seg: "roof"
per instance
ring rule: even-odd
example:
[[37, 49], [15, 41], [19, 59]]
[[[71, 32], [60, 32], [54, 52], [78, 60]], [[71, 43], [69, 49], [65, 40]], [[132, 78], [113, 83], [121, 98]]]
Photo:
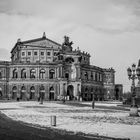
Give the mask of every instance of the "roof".
[[81, 64], [82, 68], [87, 68], [91, 69], [98, 70], [102, 71], [103, 69], [97, 66], [91, 65]]
[[115, 72], [115, 71], [112, 67], [110, 68], [103, 68], [103, 71], [106, 72]]
[[35, 42], [46, 40], [51, 42], [57, 45], [61, 46], [62, 45], [58, 43], [49, 39], [45, 37], [41, 37], [43, 38], [38, 38], [30, 40], [24, 41], [19, 42], [22, 44], [23, 44]]
[[[54, 41], [53, 41], [50, 39], [46, 38], [46, 35], [45, 37], [43, 33], [43, 37], [29, 40], [23, 41], [22, 42], [19, 38], [18, 40], [14, 47], [12, 48], [11, 52], [12, 54], [12, 52], [15, 48], [17, 45], [25, 45], [29, 43], [34, 43], [39, 42], [43, 41], [41, 42], [46, 41], [48, 41], [55, 44], [59, 46], [60, 46], [62, 45], [58, 43]], [[41, 46], [40, 44], [39, 46]], [[32, 44], [32, 46], [33, 46], [33, 45]], [[42, 46], [43, 46], [43, 45], [42, 44]]]

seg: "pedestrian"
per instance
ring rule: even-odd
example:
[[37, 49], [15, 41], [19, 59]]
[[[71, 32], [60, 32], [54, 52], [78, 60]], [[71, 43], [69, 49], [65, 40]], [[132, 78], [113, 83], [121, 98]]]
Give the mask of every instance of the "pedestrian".
[[40, 94], [37, 95], [38, 103], [40, 100]]
[[95, 102], [94, 95], [93, 93], [92, 105], [92, 109], [94, 109], [95, 105]]
[[40, 104], [43, 104], [43, 93], [41, 91], [40, 96]]

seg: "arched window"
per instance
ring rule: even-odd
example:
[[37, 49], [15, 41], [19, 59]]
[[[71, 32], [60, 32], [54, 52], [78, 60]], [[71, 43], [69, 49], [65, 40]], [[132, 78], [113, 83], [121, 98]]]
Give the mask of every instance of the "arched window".
[[52, 68], [49, 72], [49, 78], [52, 79], [55, 77], [55, 72]]
[[45, 70], [43, 69], [41, 69], [39, 75], [40, 79], [45, 79]]
[[33, 69], [31, 69], [30, 72], [30, 78], [35, 79], [35, 77], [36, 71]]
[[17, 87], [15, 85], [12, 89], [13, 92], [17, 92]]
[[35, 92], [35, 87], [33, 85], [30, 89], [31, 92]]
[[88, 80], [88, 74], [89, 73], [85, 72], [85, 79]]
[[21, 71], [21, 78], [26, 78], [26, 71], [27, 70], [23, 69]]
[[50, 100], [54, 100], [54, 88], [52, 87], [50, 87], [49, 92], [49, 98]]
[[54, 92], [54, 88], [52, 87], [50, 87], [50, 92]]
[[30, 99], [34, 99], [35, 97], [35, 87], [33, 85], [30, 89]]
[[14, 69], [13, 72], [13, 78], [18, 78], [18, 74], [17, 69]]
[[0, 79], [2, 79], [2, 72], [0, 70]]
[[21, 92], [25, 92], [26, 90], [25, 86], [22, 86], [21, 88]]
[[42, 84], [40, 87], [40, 93], [44, 93], [45, 92], [45, 88]]
[[16, 98], [17, 94], [17, 87], [15, 85], [12, 89], [12, 98]]
[[88, 87], [86, 87], [85, 90], [85, 92], [88, 92]]

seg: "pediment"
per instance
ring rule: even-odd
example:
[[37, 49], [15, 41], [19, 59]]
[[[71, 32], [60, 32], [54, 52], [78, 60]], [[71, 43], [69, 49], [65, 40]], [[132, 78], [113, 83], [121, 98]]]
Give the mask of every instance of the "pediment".
[[23, 45], [30, 46], [43, 47], [47, 47], [57, 49], [61, 47], [61, 45], [53, 41], [46, 38], [45, 39], [43, 38], [39, 38], [41, 39], [36, 39], [23, 42], [22, 41]]

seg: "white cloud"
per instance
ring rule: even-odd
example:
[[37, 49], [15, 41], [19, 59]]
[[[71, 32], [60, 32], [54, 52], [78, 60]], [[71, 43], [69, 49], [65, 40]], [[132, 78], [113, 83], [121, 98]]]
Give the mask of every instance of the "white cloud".
[[[139, 58], [139, 52], [140, 50], [138, 46], [140, 45], [139, 36], [140, 22], [139, 17], [140, 13], [136, 1], [132, 1], [128, 0], [124, 2], [125, 1], [119, 0], [79, 0], [42, 0], [9, 0], [0, 1], [0, 37], [1, 49], [6, 48], [9, 52], [9, 54], [17, 39], [26, 40], [41, 37], [43, 32], [45, 31], [47, 37], [60, 43], [62, 43], [64, 35], [68, 35], [74, 42], [74, 48], [79, 46], [81, 50], [90, 52], [91, 56], [91, 60], [92, 64], [103, 67], [114, 67], [116, 71], [116, 83], [130, 84], [127, 79], [126, 68], [134, 62], [138, 63], [137, 62]], [[4, 58], [9, 58], [9, 56], [6, 52]]]

